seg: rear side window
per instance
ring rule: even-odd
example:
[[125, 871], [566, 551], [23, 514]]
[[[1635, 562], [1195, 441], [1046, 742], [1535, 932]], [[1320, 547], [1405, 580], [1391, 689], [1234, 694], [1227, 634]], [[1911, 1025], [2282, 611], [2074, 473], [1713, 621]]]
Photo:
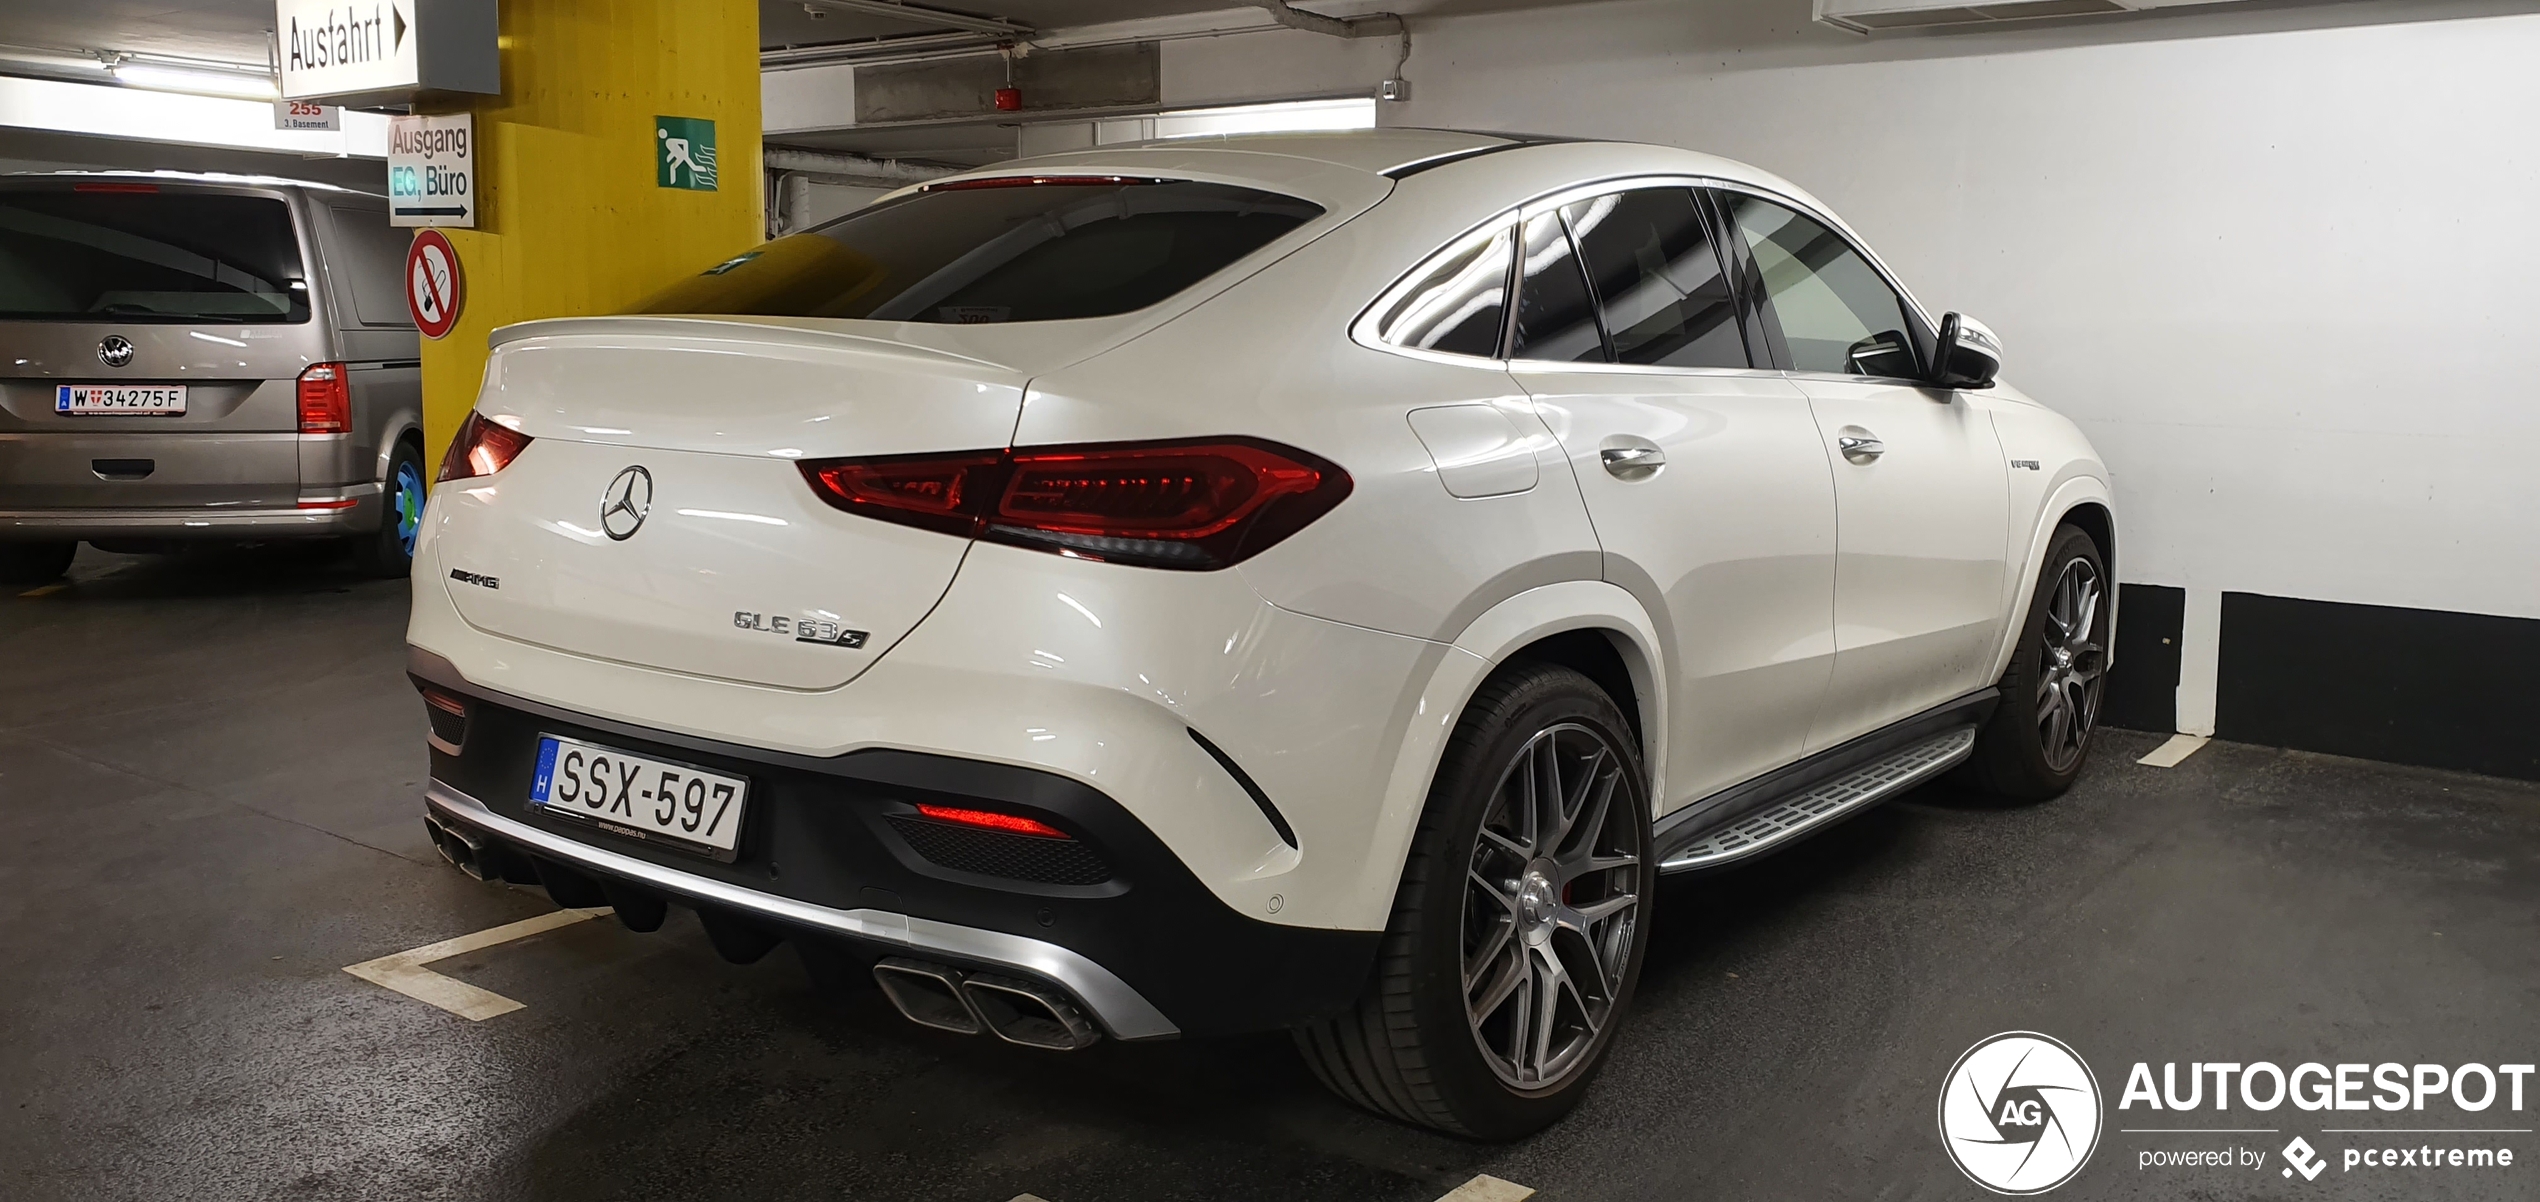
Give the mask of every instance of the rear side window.
[[1732, 295], [1717, 250], [1689, 188], [1642, 188], [1583, 200], [1564, 208], [1596, 292], [1618, 363], [1680, 367], [1746, 368], [1750, 366]]
[[715, 313], [947, 323], [1001, 323], [1099, 317], [1126, 313], [1157, 304], [1322, 214], [1321, 206], [1290, 197], [1225, 184], [1104, 178], [995, 180], [933, 188], [869, 207], [807, 232], [770, 242], [671, 287], [633, 310], [650, 313]]
[[359, 324], [411, 326], [403, 285], [404, 262], [412, 241], [411, 231], [389, 225], [386, 210], [333, 205], [329, 206], [335, 237], [328, 259], [343, 277], [338, 295], [349, 292]]
[[1606, 351], [1586, 282], [1558, 212], [1548, 211], [1529, 217], [1521, 227], [1522, 254], [1517, 318], [1510, 358], [1559, 362], [1605, 362]]
[[1751, 254], [1761, 279], [1767, 310], [1778, 324], [1794, 371], [1904, 378], [1920, 376], [1913, 321], [1902, 298], [1855, 248], [1826, 226], [1787, 207], [1749, 195], [1732, 193], [1721, 196]]
[[285, 202], [277, 198], [159, 191], [149, 184], [101, 184], [61, 190], [0, 191], [0, 319], [137, 323], [274, 323], [307, 321], [309, 314], [305, 273], [292, 217]]
[[1490, 358], [1497, 357], [1505, 314], [1505, 297], [1510, 265], [1511, 230], [1503, 227], [1446, 248], [1382, 303], [1375, 324], [1376, 337], [1392, 346]]

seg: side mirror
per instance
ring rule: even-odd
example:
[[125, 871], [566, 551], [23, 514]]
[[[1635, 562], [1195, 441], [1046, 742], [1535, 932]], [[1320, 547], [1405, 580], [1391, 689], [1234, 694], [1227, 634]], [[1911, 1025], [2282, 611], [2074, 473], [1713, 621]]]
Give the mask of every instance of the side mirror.
[[1985, 325], [1960, 313], [1949, 312], [1940, 324], [1932, 383], [1945, 388], [1978, 390], [1991, 387], [1995, 382], [2001, 366], [2001, 345], [1997, 336]]

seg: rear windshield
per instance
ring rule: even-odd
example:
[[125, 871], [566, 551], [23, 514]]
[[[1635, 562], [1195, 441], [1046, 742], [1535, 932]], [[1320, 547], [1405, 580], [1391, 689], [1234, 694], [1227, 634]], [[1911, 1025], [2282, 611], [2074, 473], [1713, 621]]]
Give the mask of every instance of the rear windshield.
[[955, 184], [877, 204], [797, 235], [776, 239], [670, 288], [632, 311], [847, 318], [953, 324], [1043, 321], [1116, 315], [1155, 305], [1323, 213], [1319, 205], [1276, 194], [1215, 183], [1111, 179], [1057, 180], [1027, 178], [1015, 183]]
[[309, 317], [305, 275], [292, 220], [285, 201], [266, 197], [155, 192], [146, 185], [105, 185], [116, 190], [0, 191], [0, 319], [124, 322], [245, 323], [303, 322]]

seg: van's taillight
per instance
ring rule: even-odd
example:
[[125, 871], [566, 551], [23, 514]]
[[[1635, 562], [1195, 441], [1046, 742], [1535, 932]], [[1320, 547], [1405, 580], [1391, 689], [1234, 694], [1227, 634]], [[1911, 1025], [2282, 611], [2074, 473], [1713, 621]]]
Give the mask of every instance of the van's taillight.
[[344, 363], [325, 362], [309, 365], [299, 376], [297, 382], [298, 431], [302, 434], [335, 434], [348, 432], [350, 423], [350, 404], [348, 372]]
[[531, 437], [485, 419], [472, 410], [449, 445], [435, 483], [491, 475], [503, 469], [532, 441]]
[[1351, 491], [1350, 477], [1338, 466], [1296, 449], [1245, 437], [1208, 440], [1017, 448], [1006, 450], [805, 462], [800, 466], [817, 493], [835, 508], [887, 521], [1094, 559], [1156, 567], [1204, 570], [1227, 567], [1272, 546], [1339, 504]]

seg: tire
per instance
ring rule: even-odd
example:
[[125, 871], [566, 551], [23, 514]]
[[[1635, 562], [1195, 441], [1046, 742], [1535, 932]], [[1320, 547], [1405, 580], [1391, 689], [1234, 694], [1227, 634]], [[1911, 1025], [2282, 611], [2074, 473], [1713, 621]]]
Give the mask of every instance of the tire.
[[[1646, 778], [1628, 722], [1613, 701], [1583, 674], [1551, 664], [1521, 664], [1505, 669], [1478, 692], [1450, 740], [1411, 850], [1370, 984], [1350, 1012], [1298, 1027], [1295, 1041], [1323, 1084], [1358, 1106], [1395, 1119], [1479, 1139], [1512, 1139], [1541, 1130], [1566, 1114], [1586, 1091], [1626, 1012], [1644, 955], [1654, 883]], [[1547, 988], [1555, 999], [1549, 1030], [1526, 1024]], [[1554, 792], [1561, 807], [1529, 820], [1524, 800]], [[1561, 789], [1529, 792], [1550, 771]], [[1569, 985], [1547, 971], [1561, 967]]]
[[2010, 800], [2035, 801], [2062, 795], [2079, 775], [2093, 741], [2104, 687], [2111, 620], [2106, 569], [2100, 549], [2081, 528], [2063, 524], [2052, 536], [2012, 659], [2000, 683], [2002, 698], [1960, 774], [1960, 781], [1977, 791]]
[[60, 578], [74, 559], [78, 545], [75, 541], [55, 542], [0, 542], [0, 584], [45, 584]]
[[365, 575], [383, 578], [402, 578], [410, 572], [416, 540], [419, 532], [427, 486], [419, 447], [409, 440], [396, 444], [383, 485], [383, 512], [379, 530], [374, 534], [356, 537], [354, 547], [356, 566]]

